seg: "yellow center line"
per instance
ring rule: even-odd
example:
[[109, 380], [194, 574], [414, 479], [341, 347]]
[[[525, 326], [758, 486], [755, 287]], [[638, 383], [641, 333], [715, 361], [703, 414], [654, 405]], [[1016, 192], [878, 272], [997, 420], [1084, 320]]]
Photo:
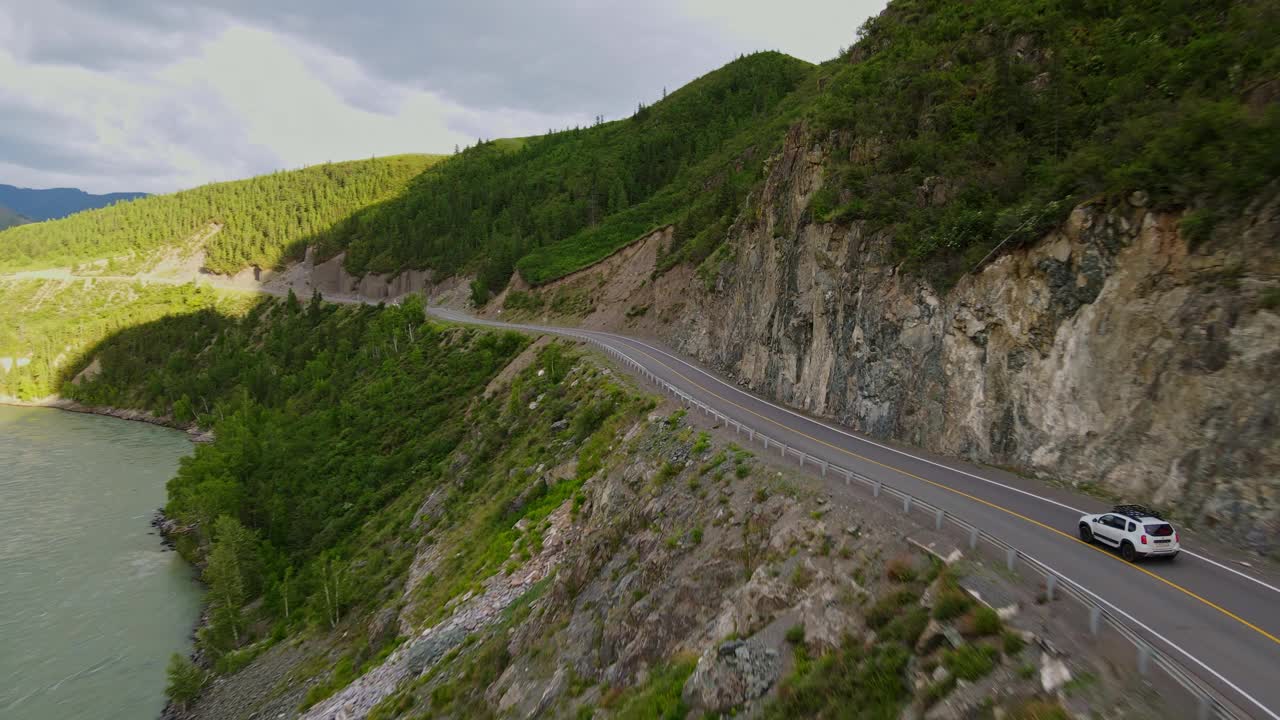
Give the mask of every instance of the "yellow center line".
[[1133, 563], [1125, 561], [1111, 553], [1051, 526], [1010, 509], [944, 484], [923, 477], [889, 464], [883, 463], [812, 436], [783, 424], [720, 395], [691, 379], [644, 350], [628, 344], [628, 348], [642, 354], [693, 386], [714, 397], [762, 420], [844, 454], [931, 485], [1003, 512], [1073, 541], [1125, 566], [1143, 573], [1227, 616], [1275, 643], [1280, 645], [1280, 638], [1213, 602], [1184, 587]]

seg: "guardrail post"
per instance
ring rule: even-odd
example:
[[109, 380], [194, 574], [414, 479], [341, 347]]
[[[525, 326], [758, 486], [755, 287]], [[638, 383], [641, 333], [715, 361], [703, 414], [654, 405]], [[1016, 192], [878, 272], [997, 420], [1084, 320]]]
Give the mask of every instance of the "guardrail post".
[[1006, 550], [1006, 564], [1007, 568], [1011, 573], [1014, 569], [1017, 556], [1017, 551], [1012, 548]]
[[780, 453], [783, 458], [785, 458], [788, 450], [787, 445], [780, 443]]
[[976, 549], [977, 544], [979, 536], [979, 530], [976, 528], [971, 528], [969, 536], [969, 549], [972, 550]]
[[1046, 585], [1046, 599], [1050, 602], [1054, 600], [1057, 578], [1055, 575], [1051, 574], [1047, 576]]
[[944, 518], [944, 511], [940, 509], [936, 511], [935, 522], [935, 530], [940, 530], [942, 526]]
[[769, 438], [763, 434], [760, 436], [763, 444], [763, 449], [767, 450], [769, 446]]
[[733, 424], [735, 431], [735, 435], [741, 435], [741, 424], [734, 420]]
[[1090, 634], [1096, 637], [1099, 633], [1101, 616], [1101, 609], [1097, 606], [1092, 606], [1090, 609]]
[[873, 496], [878, 498], [881, 493], [883, 483], [878, 482], [874, 485], [873, 492]]
[[798, 460], [800, 468], [803, 468], [805, 460], [806, 454], [801, 452]]
[[904, 514], [909, 514], [911, 509], [912, 501], [912, 496], [908, 495], [904, 498]]
[[1150, 647], [1144, 642], [1138, 642], [1137, 668], [1140, 675], [1145, 677], [1149, 673], [1150, 655], [1151, 654]]
[[755, 434], [753, 429], [747, 428], [746, 430], [748, 434], [748, 441], [753, 443]]
[[824, 478], [827, 475], [828, 465], [827, 461], [821, 461], [821, 474]]

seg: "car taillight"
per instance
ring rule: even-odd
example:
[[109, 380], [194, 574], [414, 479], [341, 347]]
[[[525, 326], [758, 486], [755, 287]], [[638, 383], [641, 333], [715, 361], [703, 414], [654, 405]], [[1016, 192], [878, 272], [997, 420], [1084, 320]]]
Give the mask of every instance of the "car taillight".
[[1147, 536], [1145, 534], [1141, 536], [1140, 540], [1141, 544], [1146, 545], [1148, 542]]
[[1175, 544], [1179, 542], [1179, 538], [1178, 533], [1175, 532], [1174, 537]]

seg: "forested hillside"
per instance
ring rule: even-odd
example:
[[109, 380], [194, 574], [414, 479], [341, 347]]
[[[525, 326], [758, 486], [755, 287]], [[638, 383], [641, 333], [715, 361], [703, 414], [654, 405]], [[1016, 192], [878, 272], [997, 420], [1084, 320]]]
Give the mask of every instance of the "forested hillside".
[[[777, 122], [780, 104], [812, 71], [807, 62], [769, 51], [741, 58], [687, 85], [649, 107], [642, 106], [628, 119], [521, 139], [483, 142], [418, 178], [401, 198], [358, 214], [327, 237], [331, 252], [347, 247], [349, 270], [389, 272], [408, 266], [430, 267], [446, 274], [475, 267], [484, 286], [493, 291], [504, 285], [517, 261], [526, 277], [535, 282], [549, 280], [600, 258], [660, 223], [688, 219], [691, 233], [735, 213], [767, 150], [777, 143], [785, 126]], [[704, 194], [710, 195], [711, 207], [704, 208]]]
[[[379, 665], [402, 639], [393, 627], [366, 636], [363, 619], [383, 607], [399, 612], [411, 598], [416, 622], [440, 618], [446, 603], [469, 594], [490, 577], [514, 573], [541, 541], [512, 528], [516, 522], [537, 523], [568, 502], [607, 460], [619, 431], [653, 404], [609, 381], [606, 373], [577, 367], [577, 353], [557, 343], [538, 349], [532, 367], [506, 380], [502, 395], [482, 394], [487, 384], [530, 342], [522, 335], [443, 326], [427, 321], [417, 298], [397, 307], [339, 306], [289, 299], [263, 301], [239, 316], [194, 301], [190, 311], [138, 324], [112, 335], [69, 365], [64, 378], [93, 360], [98, 372], [63, 388], [64, 395], [92, 405], [140, 408], [213, 429], [218, 440], [198, 447], [168, 486], [167, 515], [177, 523], [177, 549], [201, 566], [211, 612], [196, 645], [209, 670], [231, 675], [286, 638], [322, 639], [339, 659], [301, 668], [296, 680], [308, 690], [303, 709], [337, 691], [366, 669]], [[410, 595], [401, 598], [423, 535], [457, 549]], [[531, 469], [568, 453], [578, 468], [549, 489]], [[181, 675], [200, 672], [177, 660], [170, 675], [179, 679], [173, 697], [184, 700]], [[420, 506], [428, 496], [436, 497], [439, 514], [424, 520]], [[186, 690], [199, 693], [199, 679]]]
[[964, 3], [935, 0], [897, 0], [862, 29], [860, 42], [830, 67], [830, 83], [808, 115], [814, 137], [835, 133], [835, 149], [828, 162], [829, 179], [811, 208], [816, 218], [866, 222], [865, 230], [890, 230], [900, 255], [946, 279], [969, 268], [999, 241], [1035, 239], [1062, 220], [1073, 205], [1087, 197], [1144, 191], [1157, 209], [1193, 208], [1186, 221], [1196, 239], [1208, 239], [1216, 222], [1231, 217], [1280, 174], [1280, 84], [1280, 3], [1231, 0], [1166, 0], [1122, 4], [1103, 0], [980, 0]]
[[399, 193], [410, 179], [438, 160], [438, 156], [405, 155], [393, 157], [322, 165], [231, 182], [214, 184], [170, 195], [154, 196], [76, 215], [61, 220], [28, 225], [6, 231], [0, 238], [0, 268], [7, 270], [65, 265], [122, 255], [144, 255], [166, 246], [185, 242], [198, 233], [220, 227], [206, 246], [206, 267], [218, 273], [233, 273], [249, 265], [274, 267], [291, 257], [300, 258], [306, 243], [322, 242], [337, 222], [361, 208]]

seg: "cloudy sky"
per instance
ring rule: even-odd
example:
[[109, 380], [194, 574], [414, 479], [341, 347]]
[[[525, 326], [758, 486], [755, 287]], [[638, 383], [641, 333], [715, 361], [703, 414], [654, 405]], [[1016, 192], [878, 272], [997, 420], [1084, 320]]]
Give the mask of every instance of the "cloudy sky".
[[818, 63], [852, 42], [858, 25], [885, 5], [883, 0], [386, 0], [0, 0], [0, 182], [31, 187], [73, 186], [96, 192], [135, 190], [161, 192], [313, 163], [407, 152], [449, 152], [480, 137], [517, 136], [629, 114], [638, 101], [650, 101], [745, 52], [773, 48]]

